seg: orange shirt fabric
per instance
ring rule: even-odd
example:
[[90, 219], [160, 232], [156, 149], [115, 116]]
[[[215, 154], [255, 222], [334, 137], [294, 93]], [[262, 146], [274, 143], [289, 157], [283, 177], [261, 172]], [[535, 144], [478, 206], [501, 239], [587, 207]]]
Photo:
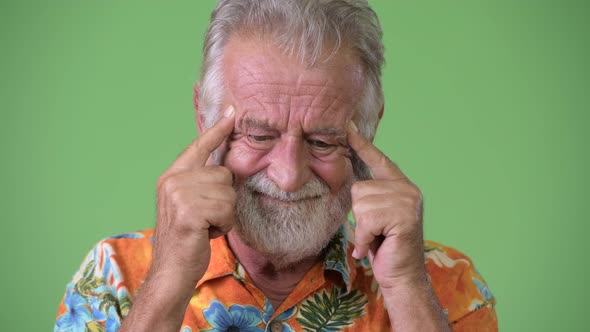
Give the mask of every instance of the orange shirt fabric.
[[[197, 284], [182, 323], [181, 332], [206, 331], [392, 331], [390, 320], [379, 288], [367, 259], [358, 260], [353, 258], [352, 231], [342, 226], [325, 250], [324, 259], [313, 267], [278, 308], [273, 308], [267, 298], [255, 285], [229, 248], [224, 236], [211, 241], [211, 261], [205, 274]], [[102, 240], [92, 249], [71, 281], [59, 306], [54, 331], [116, 331], [129, 311], [134, 297], [140, 287], [150, 267], [154, 237], [153, 229], [110, 237]], [[425, 241], [425, 264], [432, 286], [453, 331], [498, 331], [498, 324], [494, 307], [496, 302], [486, 283], [469, 258], [455, 249], [430, 241]]]

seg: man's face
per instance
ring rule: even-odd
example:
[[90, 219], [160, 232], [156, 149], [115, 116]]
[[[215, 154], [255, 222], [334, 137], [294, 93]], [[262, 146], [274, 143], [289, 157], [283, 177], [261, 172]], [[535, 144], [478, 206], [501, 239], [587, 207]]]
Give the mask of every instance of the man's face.
[[[347, 129], [362, 91], [363, 71], [356, 58], [347, 53], [342, 53], [312, 69], [304, 67], [295, 57], [286, 56], [266, 43], [233, 37], [226, 47], [223, 59], [225, 94], [224, 106], [234, 105], [236, 109], [235, 131], [229, 142], [224, 164], [235, 174], [238, 191], [238, 219], [249, 219], [250, 223], [241, 220], [236, 228], [246, 242], [262, 251], [280, 252], [280, 243], [290, 242], [283, 250], [293, 251], [297, 241], [302, 242], [300, 251], [313, 246], [308, 255], [322, 248], [345, 218], [350, 206], [350, 188], [353, 173], [346, 138]], [[270, 244], [268, 237], [281, 238]], [[297, 260], [292, 257], [285, 260]]]
[[338, 54], [320, 68], [308, 69], [293, 57], [284, 56], [276, 49], [263, 42], [248, 39], [232, 38], [224, 51], [224, 82], [226, 87], [225, 106], [232, 104], [237, 108], [235, 133], [225, 160], [225, 165], [233, 170], [239, 180], [262, 171], [285, 192], [295, 192], [315, 174], [330, 187], [332, 193], [336, 193], [352, 174], [346, 139], [347, 129], [362, 91], [363, 71], [357, 59], [351, 55]]

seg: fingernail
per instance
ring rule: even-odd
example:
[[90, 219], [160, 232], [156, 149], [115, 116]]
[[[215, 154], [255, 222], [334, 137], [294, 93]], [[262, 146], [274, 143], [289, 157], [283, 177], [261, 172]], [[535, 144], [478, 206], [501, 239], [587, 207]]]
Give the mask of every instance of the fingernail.
[[235, 110], [233, 106], [231, 105], [225, 110], [224, 115], [224, 117], [229, 118], [234, 116]]
[[358, 128], [357, 127], [353, 121], [351, 121], [349, 126], [351, 130], [352, 129], [354, 132], [358, 132]]

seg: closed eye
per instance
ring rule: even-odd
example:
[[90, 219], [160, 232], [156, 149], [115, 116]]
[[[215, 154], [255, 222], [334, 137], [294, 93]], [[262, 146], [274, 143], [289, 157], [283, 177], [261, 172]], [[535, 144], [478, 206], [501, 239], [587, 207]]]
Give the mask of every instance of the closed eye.
[[274, 139], [274, 136], [266, 135], [248, 135], [249, 140], [256, 143], [261, 143], [268, 142]]
[[313, 147], [321, 150], [325, 150], [336, 146], [337, 145], [327, 143], [323, 141], [317, 140], [308, 140], [308, 144], [309, 144]]

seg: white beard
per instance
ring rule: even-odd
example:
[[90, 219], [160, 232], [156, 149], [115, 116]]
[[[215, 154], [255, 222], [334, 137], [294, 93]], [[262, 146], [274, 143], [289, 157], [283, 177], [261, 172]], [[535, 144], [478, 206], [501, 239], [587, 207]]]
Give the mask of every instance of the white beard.
[[350, 189], [353, 179], [348, 180], [335, 195], [331, 194], [329, 187], [315, 176], [298, 191], [293, 193], [283, 191], [261, 171], [249, 178], [237, 188], [237, 212], [238, 220], [235, 227], [237, 233], [246, 244], [259, 252], [273, 264], [276, 269], [282, 269], [292, 266], [306, 258], [318, 256], [327, 245], [338, 229], [346, 221], [351, 205]]

